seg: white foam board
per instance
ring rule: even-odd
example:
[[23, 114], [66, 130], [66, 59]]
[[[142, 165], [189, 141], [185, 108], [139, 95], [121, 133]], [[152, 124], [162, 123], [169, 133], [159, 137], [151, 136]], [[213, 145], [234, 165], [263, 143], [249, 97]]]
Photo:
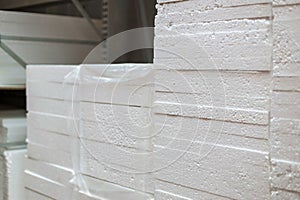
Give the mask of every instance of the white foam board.
[[[79, 135], [79, 123], [78, 119], [63, 116], [47, 114], [48, 113], [33, 112], [29, 112], [28, 115], [28, 126], [32, 129], [37, 129], [44, 130], [52, 132], [54, 132], [66, 135]], [[30, 132], [27, 134], [30, 135]]]
[[70, 100], [78, 101], [79, 99], [79, 93], [77, 84], [62, 83], [54, 82], [33, 81], [27, 81], [27, 91], [26, 89], [27, 96], [33, 97], [37, 97], [62, 100], [67, 100], [72, 101]]
[[[125, 160], [130, 155], [121, 152], [122, 154], [123, 155], [115, 154], [120, 152], [120, 151], [114, 151], [115, 147], [98, 143], [93, 143], [101, 148], [104, 152], [102, 154], [93, 147], [90, 143], [83, 141], [83, 144], [88, 144], [88, 147], [81, 146], [81, 152], [77, 154], [74, 151], [73, 157], [70, 152], [65, 152], [61, 150], [49, 148], [49, 147], [38, 144], [34, 144], [29, 142], [28, 147], [28, 157], [31, 159], [37, 160], [40, 162], [48, 163], [54, 166], [58, 166], [61, 168], [73, 169], [73, 167], [77, 166], [78, 162], [73, 163], [72, 158], [78, 158], [80, 163], [81, 173], [85, 174], [91, 177], [94, 177], [126, 187], [149, 193], [153, 193], [154, 187], [153, 177], [151, 173], [140, 173], [150, 165], [146, 163], [146, 161], [151, 158], [148, 156], [143, 160], [144, 162], [138, 162], [142, 159], [135, 161], [139, 164], [135, 167], [135, 169], [124, 166], [127, 165], [131, 165], [133, 161], [139, 157], [134, 156], [130, 160], [123, 164], [115, 161]], [[108, 160], [108, 156], [107, 151], [109, 151], [112, 150], [113, 154], [113, 160]], [[141, 167], [138, 170], [136, 167]], [[141, 166], [144, 164], [146, 166]]]
[[156, 86], [156, 91], [176, 92], [183, 93], [204, 93], [211, 96], [212, 100], [223, 97], [225, 102], [227, 96], [253, 97], [262, 97], [267, 98], [269, 97], [271, 76], [269, 72], [251, 72], [229, 71], [194, 71], [186, 70], [182, 71], [170, 70], [156, 70], [155, 78]]
[[170, 148], [174, 148], [179, 145], [187, 147], [192, 144], [196, 145], [203, 142], [218, 145], [229, 146], [267, 152], [269, 151], [268, 130], [268, 126], [252, 125], [240, 123], [236, 123], [208, 120], [175, 116], [159, 115], [154, 115], [154, 131], [153, 135], [155, 135], [152, 139], [152, 144], [163, 146]]
[[245, 6], [218, 8], [206, 10], [199, 12], [193, 12], [193, 13], [188, 10], [186, 12], [168, 13], [162, 12], [165, 10], [163, 9], [160, 10], [158, 15], [156, 18], [156, 26], [160, 26], [170, 24], [170, 22], [175, 25], [182, 24], [192, 24], [202, 22], [225, 21], [227, 20], [244, 19], [267, 18], [272, 16], [272, 8], [270, 3], [268, 4], [260, 4]]
[[[156, 177], [162, 180], [214, 194], [223, 196], [229, 198], [240, 198], [245, 194], [250, 197], [256, 198], [257, 196], [267, 198], [269, 198], [269, 174], [270, 170], [268, 154], [266, 153], [254, 151], [248, 151], [241, 149], [208, 145], [203, 144], [201, 152], [197, 149], [192, 153], [181, 150], [162, 148], [158, 148], [160, 153], [156, 154], [154, 162], [157, 166], [163, 168], [157, 171]], [[207, 148], [212, 150], [207, 152]], [[197, 147], [202, 147], [198, 145]]]
[[27, 98], [27, 109], [30, 113], [31, 111], [45, 113], [55, 115], [71, 117], [74, 116], [74, 117], [78, 117], [79, 113], [79, 102], [65, 99], [50, 99], [37, 97], [29, 96]]
[[113, 125], [119, 129], [118, 133], [123, 133], [139, 138], [146, 138], [151, 136], [151, 108], [130, 106], [116, 105], [94, 103], [80, 102], [80, 114], [82, 120], [94, 121], [98, 123], [99, 125], [104, 126], [109, 126], [108, 121]]
[[27, 130], [27, 127], [25, 123], [23, 126], [17, 126], [9, 128], [6, 128], [0, 127], [0, 142], [3, 143], [8, 143], [21, 142], [25, 142]]
[[13, 110], [1, 110], [0, 113], [0, 126], [5, 127], [13, 127], [15, 125], [24, 125], [26, 122], [25, 114], [26, 112], [25, 110], [17, 109]]
[[87, 184], [90, 190], [91, 195], [88, 195], [81, 192], [72, 192], [71, 187], [66, 186], [49, 179], [38, 174], [36, 174], [26, 169], [25, 174], [26, 186], [26, 187], [30, 189], [46, 195], [52, 198], [60, 200], [67, 199], [71, 198], [74, 194], [78, 199], [85, 200], [107, 199], [116, 200], [121, 198], [137, 200], [148, 200], [152, 199], [152, 196], [148, 194], [132, 190], [106, 182], [96, 179], [90, 177], [86, 177]]
[[54, 200], [51, 198], [46, 196], [32, 190], [27, 188], [25, 188], [25, 198], [28, 200]]
[[25, 114], [25, 110], [2, 110], [4, 111], [0, 111], [0, 143], [4, 143], [25, 142], [27, 129], [26, 131], [27, 124]]
[[153, 81], [152, 83], [153, 75], [153, 64], [111, 64], [109, 65], [82, 65], [80, 75], [80, 83], [81, 101], [89, 101], [105, 103], [120, 104], [124, 105], [147, 106], [151, 106], [152, 102], [153, 88]]
[[27, 151], [28, 150], [22, 149], [20, 150], [5, 150], [0, 157], [1, 169], [1, 193], [0, 195], [1, 199], [11, 199], [20, 200], [24, 198], [24, 184], [23, 179], [24, 161], [24, 157]]
[[49, 179], [63, 185], [68, 185], [73, 177], [73, 170], [72, 170], [69, 168], [62, 167], [58, 165], [53, 164], [41, 161], [28, 158], [25, 158], [25, 169], [33, 173]]

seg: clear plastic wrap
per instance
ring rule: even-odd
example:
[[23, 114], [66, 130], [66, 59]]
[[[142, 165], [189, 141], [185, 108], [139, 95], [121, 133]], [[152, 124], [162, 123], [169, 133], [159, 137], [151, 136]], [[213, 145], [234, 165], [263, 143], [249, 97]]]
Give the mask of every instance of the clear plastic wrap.
[[65, 76], [64, 85], [73, 85], [72, 92], [67, 94], [64, 98], [69, 102], [68, 115], [71, 119], [67, 124], [72, 145], [71, 150], [73, 177], [70, 181], [71, 192], [70, 199], [79, 199], [78, 194], [82, 193], [96, 199], [148, 199], [153, 199], [154, 185], [152, 173], [149, 169], [152, 169], [152, 153], [151, 134], [153, 129], [151, 108], [153, 101], [153, 64], [102, 64], [100, 65], [81, 65]]

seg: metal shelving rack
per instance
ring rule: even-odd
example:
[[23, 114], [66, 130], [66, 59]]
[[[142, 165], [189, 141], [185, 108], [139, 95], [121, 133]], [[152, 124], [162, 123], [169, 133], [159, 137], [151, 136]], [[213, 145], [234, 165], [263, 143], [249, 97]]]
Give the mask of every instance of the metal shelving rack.
[[[68, 0], [70, 1], [64, 0], [9, 0], [11, 1], [4, 0], [0, 0], [0, 10], [21, 10], [28, 7], [35, 6], [46, 6], [50, 4], [52, 5], [56, 3], [58, 4], [61, 3], [71, 2], [77, 10], [80, 15], [84, 18], [86, 19], [86, 20], [99, 36], [104, 40], [107, 38], [108, 32], [108, 1], [110, 0], [102, 0], [102, 9], [101, 7], [99, 11], [101, 11], [102, 15], [103, 24], [103, 28], [99, 29], [94, 23], [88, 13], [85, 9], [81, 4], [82, 3], [78, 0]], [[17, 84], [15, 85], [9, 84], [5, 85], [0, 85], [0, 90], [6, 90], [10, 91], [21, 90], [25, 90], [27, 85], [23, 84]], [[16, 54], [14, 52], [7, 48], [2, 48], [4, 51], [18, 63], [25, 68], [27, 63], [26, 63]], [[106, 58], [106, 55], [103, 55], [103, 58]], [[2, 46], [1, 42], [0, 43]]]

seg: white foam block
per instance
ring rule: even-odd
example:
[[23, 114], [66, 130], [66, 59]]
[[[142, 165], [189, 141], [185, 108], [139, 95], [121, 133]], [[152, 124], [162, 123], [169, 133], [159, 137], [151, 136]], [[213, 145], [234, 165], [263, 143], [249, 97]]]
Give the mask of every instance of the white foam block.
[[53, 115], [66, 116], [72, 118], [70, 117], [75, 117], [77, 118], [79, 114], [79, 102], [77, 101], [68, 100], [56, 99], [51, 99], [36, 97], [30, 96], [28, 97], [27, 98], [27, 109], [30, 113], [31, 111], [38, 112]]
[[14, 199], [18, 200], [24, 198], [24, 184], [23, 179], [24, 161], [24, 157], [27, 151], [28, 150], [22, 149], [20, 150], [5, 150], [0, 157], [1, 171], [0, 176], [1, 184], [1, 188], [0, 192], [1, 198], [6, 199]]
[[74, 121], [71, 119], [67, 120], [67, 118], [58, 116], [41, 114], [41, 113], [30, 112], [28, 115], [29, 122], [28, 125], [28, 140], [34, 143], [46, 145], [50, 147], [58, 146], [60, 150], [61, 149], [65, 151], [72, 149], [70, 143], [71, 139], [70, 136], [73, 135], [85, 139], [117, 145], [122, 146], [148, 150], [150, 150], [151, 146], [150, 138], [138, 138], [134, 135], [129, 134], [115, 127], [116, 123], [108, 124], [104, 126], [102, 122], [81, 120], [79, 125], [75, 119]]
[[166, 114], [179, 116], [190, 117], [194, 117], [202, 119], [212, 119], [214, 120], [225, 121], [243, 123], [251, 124], [264, 125], [269, 125], [269, 111], [260, 111], [243, 109], [233, 108], [220, 107], [208, 106], [197, 105], [187, 104], [180, 104], [160, 102], [155, 102], [154, 112], [160, 114]]
[[291, 5], [300, 3], [300, 1], [298, 0], [274, 0], [273, 3], [274, 6], [278, 6], [287, 5], [291, 4]]
[[[267, 140], [269, 136], [268, 126], [250, 125], [252, 124], [236, 123], [229, 122], [215, 121], [204, 120], [193, 118], [187, 118], [178, 116], [154, 115], [155, 130], [156, 128], [155, 133], [161, 136], [170, 137], [176, 137], [184, 139], [184, 138], [189, 139], [193, 138], [196, 140], [206, 135], [199, 135], [199, 138], [197, 137], [194, 138], [193, 134], [198, 130], [202, 128], [203, 133], [212, 133], [215, 137], [219, 133], [223, 134], [234, 135], [247, 138], [255, 138], [263, 140]], [[179, 131], [182, 130], [182, 133]], [[161, 130], [161, 132], [157, 131]]]
[[178, 146], [187, 146], [192, 144], [197, 145], [202, 142], [218, 145], [235, 147], [268, 152], [269, 150], [269, 143], [267, 139], [268, 135], [268, 126], [263, 126], [243, 124], [209, 120], [204, 120], [193, 118], [159, 115], [155, 115], [154, 118], [155, 123], [154, 135], [152, 142], [154, 144], [170, 148], [178, 148]]
[[43, 195], [38, 192], [36, 192], [30, 189], [26, 188], [25, 191], [25, 198], [28, 200], [52, 200], [52, 198], [48, 197]]
[[[64, 162], [64, 167], [72, 168], [73, 164], [72, 159], [74, 160], [74, 156], [80, 158], [84, 163], [88, 163], [90, 159], [96, 159], [100, 162], [109, 165], [118, 165], [127, 168], [129, 172], [142, 172], [147, 171], [148, 168], [151, 168], [151, 153], [144, 150], [136, 149], [104, 143], [82, 139], [79, 141], [75, 141], [79, 139], [72, 139], [66, 136], [57, 134], [46, 133], [43, 141], [43, 133], [39, 134], [41, 135], [36, 134], [29, 139], [30, 148], [34, 146], [33, 150], [37, 151], [39, 149], [45, 151], [41, 152], [29, 152], [28, 155], [34, 158], [38, 159], [42, 159], [51, 163], [51, 159], [55, 164], [59, 164], [63, 161], [64, 157], [69, 155], [71, 157], [68, 162]], [[45, 154], [45, 155], [51, 152], [51, 150], [55, 151], [62, 152], [61, 158], [56, 158], [52, 155], [52, 159], [48, 158], [43, 158], [39, 157]], [[91, 154], [94, 157], [90, 157]], [[62, 145], [65, 143], [65, 146]]]
[[169, 199], [176, 200], [190, 200], [192, 199], [188, 198], [178, 195], [174, 194], [164, 191], [160, 190], [156, 190], [155, 193], [155, 197], [156, 199], [165, 200]]
[[232, 97], [230, 96], [251, 97], [262, 97], [269, 98], [271, 77], [270, 73], [264, 72], [250, 72], [246, 73], [240, 72], [212, 71], [186, 71], [164, 70], [157, 70], [155, 76], [156, 87], [156, 91], [176, 92], [185, 93], [205, 93], [211, 96], [212, 100], [216, 98], [220, 98], [224, 97], [224, 104], [227, 96]]
[[192, 10], [196, 7], [197, 7], [199, 11], [214, 9], [220, 7], [226, 8], [229, 7], [235, 7], [251, 5], [260, 4], [265, 4], [273, 2], [270, 0], [251, 0], [253, 1], [245, 0], [220, 0], [216, 2], [216, 1], [212, 0], [208, 0], [202, 3], [196, 0], [183, 1], [169, 0], [159, 0], [158, 3], [163, 5], [158, 8], [164, 9], [162, 10], [166, 13], [177, 13], [182, 11], [183, 10]]
[[26, 92], [27, 96], [34, 97], [39, 97], [53, 99], [65, 100], [72, 101], [72, 100], [77, 101], [79, 100], [79, 96], [78, 85], [74, 83], [74, 85], [69, 83], [46, 82], [41, 81], [27, 81], [27, 88]]
[[275, 200], [290, 199], [298, 199], [300, 198], [300, 194], [298, 193], [291, 192], [283, 190], [277, 189], [278, 190], [273, 190], [271, 194], [271, 200]]
[[21, 142], [25, 142], [27, 130], [26, 124], [22, 125], [24, 126], [19, 126], [8, 128], [0, 127], [0, 142], [3, 143], [10, 143]]
[[189, 23], [177, 25], [173, 24], [168, 26], [155, 26], [155, 36], [169, 36], [185, 34], [192, 35], [210, 34], [217, 33], [230, 33], [235, 32], [237, 33], [244, 32], [261, 31], [270, 30], [271, 26], [271, 21], [267, 19], [258, 19], [254, 20], [246, 19], [241, 19], [237, 20], [223, 21], [218, 21], [206, 23]]
[[0, 126], [5, 127], [13, 127], [15, 125], [24, 125], [26, 122], [25, 115], [26, 111], [24, 110], [3, 110], [1, 111], [0, 112]]
[[178, 24], [187, 24], [203, 22], [222, 21], [238, 19], [243, 19], [264, 18], [271, 17], [272, 13], [271, 4], [255, 4], [257, 5], [242, 6], [238, 7], [216, 8], [211, 10], [207, 10], [198, 12], [190, 12], [188, 9], [186, 12], [170, 13], [164, 13], [162, 8], [159, 12], [159, 14], [156, 18], [156, 26], [171, 24], [177, 25]]
[[[87, 153], [83, 156], [85, 157], [81, 164], [82, 168], [82, 172], [87, 175], [96, 177], [100, 179], [108, 181], [125, 187], [134, 189], [140, 191], [150, 193], [154, 193], [155, 184], [152, 173], [146, 171], [129, 168], [123, 166], [115, 165], [110, 162], [103, 162], [103, 160], [96, 160], [100, 157], [97, 155], [93, 156]], [[139, 165], [143, 164], [147, 165], [142, 168], [146, 169], [150, 166], [144, 160], [140, 160]]]
[[25, 158], [25, 168], [26, 170], [39, 175], [46, 178], [56, 182], [67, 186], [70, 182], [73, 177], [73, 172], [71, 169], [62, 167], [58, 165], [56, 165], [49, 163], [37, 160], [34, 160], [29, 158]]
[[[82, 173], [92, 177], [94, 177], [127, 187], [141, 191], [153, 193], [154, 189], [154, 185], [151, 173], [143, 173], [150, 165], [149, 161], [150, 157], [145, 154], [143, 159], [138, 158], [136, 154], [125, 152], [115, 147], [99, 143], [93, 143], [97, 146], [96, 150], [90, 143], [92, 142], [82, 141], [80, 149], [80, 153], [76, 154], [76, 150], [71, 156], [71, 153], [56, 149], [52, 149], [46, 146], [29, 143], [28, 146], [28, 158], [37, 160], [65, 168], [73, 169], [78, 163], [72, 161], [73, 158], [79, 158]], [[133, 157], [126, 161], [131, 154]], [[122, 163], [123, 161], [127, 162]]]
[[300, 162], [300, 150], [299, 146], [300, 138], [299, 131], [300, 121], [295, 119], [274, 118], [273, 117], [271, 121], [270, 134], [270, 141], [271, 147], [270, 151], [273, 159], [285, 160], [287, 161], [296, 162]]
[[27, 122], [26, 121], [25, 110], [2, 110], [4, 111], [0, 111], [0, 142], [3, 143], [24, 142], [25, 142], [26, 135], [27, 129], [26, 131], [26, 126]]
[[86, 101], [98, 102], [103, 103], [109, 103], [126, 105], [145, 106], [152, 106], [153, 84], [153, 70], [152, 72], [153, 64], [112, 64], [110, 65], [85, 65], [81, 66], [81, 70], [80, 74], [81, 78], [80, 84], [81, 100]]
[[72, 197], [71, 188], [67, 188], [67, 187], [63, 185], [46, 178], [43, 177], [37, 174], [35, 174], [27, 170], [25, 170], [25, 175], [24, 180], [26, 184], [26, 188], [33, 190], [52, 198], [58, 200], [69, 199]]
[[[28, 127], [30, 127], [30, 129], [37, 129], [60, 133], [66, 135], [78, 135], [79, 127], [79, 122], [77, 118], [67, 117], [65, 116], [53, 115], [45, 113], [35, 112], [29, 112], [28, 115]], [[30, 138], [30, 131], [28, 134]]]
[[229, 199], [223, 196], [220, 196], [216, 194], [212, 194], [205, 191], [196, 190], [188, 187], [184, 187], [184, 186], [166, 182], [158, 179], [156, 180], [156, 184], [155, 197], [158, 199], [167, 200], [171, 198], [171, 199], [178, 200], [187, 200], [196, 199], [200, 197], [203, 199], [215, 199], [226, 200]]
[[89, 200], [104, 199], [102, 198], [116, 200], [122, 198], [137, 200], [151, 200], [151, 195], [144, 193], [132, 190], [106, 182], [100, 180], [85, 176], [86, 183], [90, 191], [91, 195], [88, 195], [82, 192], [72, 192], [71, 186], [66, 186], [38, 174], [36, 174], [26, 169], [25, 173], [26, 187], [32, 190], [46, 195], [52, 198], [64, 200], [62, 199], [70, 199], [74, 195], [81, 200]]
[[155, 94], [155, 102], [163, 102], [183, 104], [194, 104], [206, 106], [224, 107], [245, 109], [254, 110], [266, 111], [269, 109], [270, 101], [268, 98], [261, 97], [241, 96], [222, 96], [214, 95], [210, 93], [197, 93], [193, 94], [189, 93], [175, 93], [163, 91], [157, 91]]
[[264, 60], [269, 61], [270, 57], [272, 54], [272, 47], [271, 43], [267, 44], [260, 43], [258, 44], [246, 44], [242, 45], [238, 44], [225, 45], [227, 44], [212, 46], [204, 46], [200, 44], [196, 41], [188, 37], [184, 37], [186, 38], [181, 40], [179, 44], [175, 37], [163, 46], [163, 44], [157, 45], [157, 49], [154, 49], [154, 56], [159, 59], [166, 58], [185, 58], [185, 60], [196, 58], [204, 59], [203, 64], [206, 60], [206, 65], [213, 65], [210, 67], [202, 67], [205, 69], [213, 69], [214, 66], [216, 70], [219, 69], [217, 63], [214, 63], [214, 58], [218, 59], [230, 57], [232, 58], [253, 57], [260, 57], [262, 54], [266, 56]]
[[146, 106], [150, 107], [152, 105], [153, 93], [154, 89], [152, 85], [150, 86], [144, 85], [130, 86], [122, 85], [122, 83], [93, 83], [89, 84], [84, 84], [80, 85], [80, 100], [87, 102], [95, 102], [113, 104], [127, 105], [140, 106]]
[[268, 198], [270, 188], [269, 187], [269, 160], [267, 153], [256, 151], [249, 151], [244, 149], [232, 148], [225, 146], [215, 146], [202, 144], [202, 147], [198, 145], [198, 149], [190, 149], [193, 153], [174, 149], [158, 148], [160, 153], [156, 155], [154, 163], [163, 169], [157, 171], [156, 176], [158, 178], [165, 181], [208, 192], [212, 194], [220, 195], [229, 198], [242, 198], [245, 193], [250, 198], [260, 196], [258, 197]]
[[107, 128], [120, 129], [115, 131], [117, 133], [127, 134], [139, 138], [143, 138], [151, 136], [151, 108], [143, 107], [129, 106], [115, 105], [95, 103], [91, 103], [81, 102], [80, 105], [80, 110], [81, 120], [94, 121], [100, 126], [107, 127]]
[[119, 128], [117, 124], [115, 123], [110, 123], [105, 125], [104, 126], [102, 122], [93, 121], [89, 121], [83, 120], [80, 123], [80, 129], [81, 131], [80, 136], [81, 138], [100, 142], [107, 143], [120, 146], [129, 147], [138, 149], [151, 150], [151, 138], [147, 137], [137, 137], [137, 135], [132, 135], [132, 133], [127, 132]]
[[[297, 3], [296, 5], [273, 7], [274, 19], [274, 46], [273, 51], [274, 73], [277, 76], [300, 76], [299, 71], [299, 45], [300, 39], [299, 35], [300, 31], [299, 25], [300, 14], [299, 16], [300, 7]], [[284, 3], [290, 3], [285, 1]]]
[[28, 143], [28, 152], [27, 154], [29, 158], [38, 160], [61, 166], [61, 167], [72, 168], [72, 157], [70, 153], [66, 152], [56, 149], [52, 149], [42, 145], [30, 143]]
[[272, 164], [271, 181], [272, 187], [277, 188], [288, 191], [296, 192], [300, 193], [300, 180], [299, 176], [300, 172], [300, 163], [292, 162], [285, 161], [281, 160], [272, 159]]
[[296, 119], [300, 119], [300, 93], [296, 92], [273, 92], [272, 95], [271, 117], [283, 118]]
[[273, 80], [273, 91], [295, 91], [300, 92], [300, 77], [274, 77]]
[[36, 129], [30, 126], [28, 128], [28, 133], [29, 131], [27, 142], [28, 142], [45, 146], [49, 148], [57, 149], [61, 150], [65, 152], [71, 152], [72, 150], [72, 143], [73, 139], [70, 136], [58, 133], [48, 131], [40, 129]]

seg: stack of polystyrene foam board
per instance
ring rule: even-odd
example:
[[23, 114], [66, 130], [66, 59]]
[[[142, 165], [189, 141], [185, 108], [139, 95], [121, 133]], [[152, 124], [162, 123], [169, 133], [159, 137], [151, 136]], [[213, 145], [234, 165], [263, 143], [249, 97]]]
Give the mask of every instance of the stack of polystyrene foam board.
[[273, 10], [274, 16], [273, 25], [274, 29], [273, 36], [273, 81], [271, 105], [271, 119], [270, 138], [271, 150], [270, 152], [272, 165], [271, 166], [271, 179], [272, 199], [300, 199], [300, 149], [299, 145], [300, 139], [300, 83], [300, 53], [299, 55], [300, 47], [299, 45], [300, 41], [300, 0], [292, 1], [274, 1], [274, 6]]
[[24, 176], [24, 160], [26, 152], [26, 149], [3, 149], [1, 146], [0, 152], [1, 150], [0, 159], [0, 180], [1, 184], [0, 193], [0, 199], [3, 200], [8, 200], [12, 199], [19, 200], [24, 199], [25, 192], [24, 188], [24, 184], [23, 180]]
[[[1, 39], [0, 52], [0, 85], [16, 85], [25, 84], [25, 64], [52, 64], [56, 63], [61, 64], [80, 64], [92, 49], [100, 42], [100, 38], [95, 31], [84, 18], [40, 14], [24, 13], [20, 12], [0, 11], [0, 18], [1, 25], [0, 30]], [[99, 28], [101, 25], [101, 20], [95, 20], [94, 22]]]
[[[146, 157], [142, 153], [148, 151], [150, 147], [148, 143], [144, 144], [135, 141], [125, 134], [141, 134], [136, 127], [135, 133], [128, 124], [132, 120], [128, 117], [145, 117], [145, 112], [149, 113], [149, 101], [143, 96], [149, 95], [150, 89], [142, 85], [145, 71], [140, 70], [141, 75], [129, 70], [141, 66], [142, 70], [149, 65], [130, 65], [122, 64], [107, 68], [101, 65], [93, 66], [49, 66], [28, 66], [27, 78], [28, 115], [28, 155], [25, 176], [26, 180], [25, 185], [29, 196], [38, 193], [57, 199], [69, 199], [73, 193], [71, 181], [74, 173], [78, 167], [84, 180], [92, 194], [109, 199], [120, 199], [120, 194], [129, 199], [150, 199], [154, 189], [150, 174], [141, 174], [140, 170], [151, 161]], [[129, 76], [125, 73], [131, 74], [134, 79], [125, 81], [129, 85], [123, 84], [122, 75]], [[144, 131], [145, 136], [149, 136], [149, 129], [140, 128], [139, 131]], [[78, 193], [79, 199], [90, 198], [82, 193]], [[127, 101], [132, 91], [132, 106]], [[138, 123], [142, 120], [134, 118], [134, 122]], [[108, 120], [113, 126], [107, 125]], [[76, 111], [71, 112], [72, 106]], [[113, 94], [117, 97], [115, 102]], [[136, 75], [139, 82], [135, 81]], [[60, 176], [52, 176], [53, 173]], [[46, 78], [42, 74], [47, 74]], [[128, 114], [138, 114], [132, 116]], [[57, 194], [57, 190], [62, 191]]]
[[[150, 137], [152, 128], [151, 123], [152, 88], [152, 65], [144, 64], [114, 64], [112, 65], [89, 65], [83, 66], [80, 74], [81, 78], [80, 85], [80, 117], [82, 142], [86, 144], [87, 152], [83, 154], [83, 171], [87, 171], [88, 175], [99, 174], [99, 178], [146, 193], [153, 193], [154, 187], [150, 172], [146, 173], [151, 163], [151, 142]], [[118, 171], [119, 179], [112, 179], [108, 176], [103, 176], [103, 167], [109, 170]], [[97, 159], [91, 159], [93, 155]]]
[[205, 1], [189, 0], [187, 1], [159, 1], [157, 6], [158, 12], [155, 22], [154, 60], [156, 89], [154, 111], [155, 132], [157, 136], [154, 141], [154, 163], [156, 171], [155, 198], [160, 199], [241, 199], [245, 198], [254, 199], [269, 199], [269, 177], [270, 167], [268, 154], [269, 150], [268, 136], [271, 72], [272, 51], [271, 28], [272, 4], [271, 0], [239, 1]]
[[[72, 170], [61, 163], [67, 162], [71, 157], [65, 158], [66, 150], [72, 149], [67, 144], [71, 130], [68, 125], [73, 120], [67, 120], [71, 117], [72, 95], [72, 91], [78, 86], [67, 81], [72, 79], [74, 73], [75, 78], [77, 65], [66, 65], [64, 66], [27, 66], [27, 94], [28, 124], [28, 153], [25, 162], [25, 186], [28, 200], [32, 195], [43, 196], [38, 198], [63, 199], [68, 199], [68, 193], [71, 193], [68, 187], [72, 176]], [[65, 146], [65, 148], [60, 150], [60, 146]], [[63, 140], [60, 138], [66, 138]]]
[[26, 135], [26, 128], [27, 130], [26, 121], [25, 110], [3, 110], [1, 111], [0, 112], [0, 143], [3, 145], [13, 145], [25, 143]]
[[6, 200], [7, 199], [23, 199], [20, 197], [24, 196], [23, 179], [23, 163], [24, 157], [26, 150], [24, 150], [25, 146], [26, 132], [27, 127], [26, 122], [25, 110], [16, 110], [9, 109], [5, 110], [1, 110], [0, 113], [0, 164], [1, 162], [0, 171], [0, 181], [1, 185], [0, 194], [0, 199]]

